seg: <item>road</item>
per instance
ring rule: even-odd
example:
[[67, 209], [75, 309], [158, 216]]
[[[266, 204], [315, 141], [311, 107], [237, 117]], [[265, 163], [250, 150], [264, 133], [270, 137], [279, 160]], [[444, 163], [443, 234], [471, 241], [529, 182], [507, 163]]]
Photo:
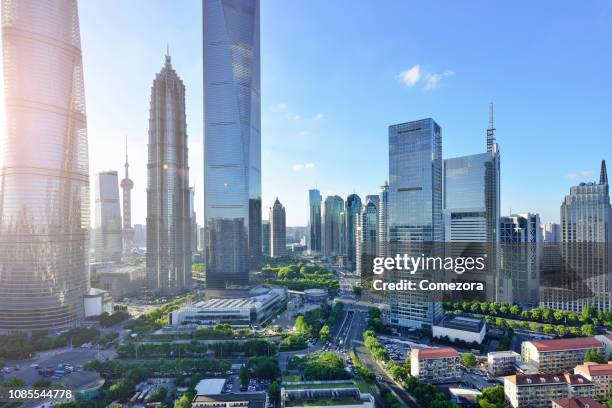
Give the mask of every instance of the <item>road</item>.
[[411, 408], [421, 408], [413, 397], [400, 386], [396, 384], [390, 376], [372, 359], [363, 342], [363, 333], [367, 327], [367, 320], [366, 322], [367, 312], [356, 311], [348, 337], [349, 345], [355, 352], [359, 360], [364, 363], [367, 368], [375, 373], [377, 377], [377, 382], [391, 390], [404, 406]]

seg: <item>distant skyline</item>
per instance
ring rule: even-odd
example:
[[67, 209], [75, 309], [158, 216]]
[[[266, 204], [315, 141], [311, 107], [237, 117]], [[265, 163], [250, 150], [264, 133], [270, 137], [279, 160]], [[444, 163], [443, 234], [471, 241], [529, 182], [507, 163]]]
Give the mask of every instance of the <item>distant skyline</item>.
[[[440, 2], [432, 3], [384, 1], [377, 3], [374, 15], [371, 3], [344, 0], [299, 2], [269, 0], [261, 3], [262, 117], [262, 211], [265, 215], [277, 196], [285, 206], [288, 226], [307, 225], [308, 189], [317, 188], [325, 195], [376, 194], [388, 176], [388, 125], [432, 117], [442, 128], [443, 158], [485, 152], [488, 102], [494, 101], [496, 135], [501, 151], [501, 215], [538, 211], [543, 222], [558, 222], [561, 202], [571, 186], [581, 181], [597, 181], [600, 162], [612, 148], [609, 96], [612, 92], [612, 81], [607, 72], [612, 63], [610, 47], [612, 4], [602, 0], [562, 7], [556, 2]], [[146, 183], [148, 98], [153, 79], [169, 45], [174, 67], [185, 83], [191, 185], [195, 186], [195, 205], [199, 225], [203, 219], [202, 17], [200, 0], [171, 3], [159, 0], [107, 1], [79, 1], [89, 136], [91, 181], [95, 173], [105, 170], [122, 170], [124, 160], [123, 143], [127, 133], [131, 176], [135, 184], [132, 194], [132, 224], [143, 224], [146, 216]]]

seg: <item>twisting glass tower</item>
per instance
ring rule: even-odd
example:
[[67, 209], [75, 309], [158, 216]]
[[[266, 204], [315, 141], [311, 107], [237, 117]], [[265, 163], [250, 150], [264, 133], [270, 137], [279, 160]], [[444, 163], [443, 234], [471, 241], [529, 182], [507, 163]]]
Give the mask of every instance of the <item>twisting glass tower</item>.
[[191, 287], [191, 218], [189, 202], [189, 174], [185, 106], [185, 86], [171, 65], [171, 58], [167, 53], [164, 67], [156, 76], [151, 89], [149, 128], [148, 162], [147, 209], [147, 285], [150, 290], [163, 293], [176, 293]]
[[261, 254], [261, 179], [260, 59], [259, 0], [203, 0], [204, 108], [204, 181], [206, 276], [207, 289], [220, 289], [245, 288], [249, 281], [249, 269], [256, 269], [260, 262]]
[[88, 263], [89, 193], [89, 177], [86, 114], [77, 0], [1, 0], [5, 120], [0, 139], [0, 270], [0, 332], [47, 330], [57, 330], [75, 326], [84, 315], [83, 298], [89, 287]]

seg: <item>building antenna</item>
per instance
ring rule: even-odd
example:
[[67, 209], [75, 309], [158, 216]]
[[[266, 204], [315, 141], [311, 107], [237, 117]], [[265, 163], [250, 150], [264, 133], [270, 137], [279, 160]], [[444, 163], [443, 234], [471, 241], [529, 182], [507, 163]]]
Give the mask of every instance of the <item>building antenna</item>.
[[489, 123], [486, 134], [487, 134], [487, 152], [491, 153], [494, 151], [495, 141], [495, 131], [493, 117], [493, 102], [489, 102]]

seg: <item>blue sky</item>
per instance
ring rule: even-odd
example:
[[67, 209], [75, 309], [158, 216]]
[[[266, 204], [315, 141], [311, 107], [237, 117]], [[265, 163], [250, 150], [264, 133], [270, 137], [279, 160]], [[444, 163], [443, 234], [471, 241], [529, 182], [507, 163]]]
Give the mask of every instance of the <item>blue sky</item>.
[[[488, 101], [495, 102], [495, 123], [502, 156], [502, 212], [540, 212], [543, 221], [558, 221], [560, 203], [572, 184], [598, 179], [600, 159], [606, 158], [612, 144], [612, 78], [612, 5], [611, 1], [568, 2], [438, 1], [434, 2], [337, 0], [263, 0], [261, 7], [262, 71], [262, 166], [263, 206], [267, 210], [277, 195], [287, 210], [288, 225], [305, 225], [307, 190], [316, 186], [325, 194], [375, 194], [388, 175], [387, 132], [388, 125], [432, 116], [442, 127], [444, 158], [484, 152]], [[202, 83], [201, 4], [197, 0], [174, 2], [158, 0], [80, 0], [80, 12], [92, 174], [103, 169], [123, 169], [123, 135], [128, 134], [134, 192], [134, 223], [143, 222], [146, 216], [146, 153], [149, 94], [154, 74], [161, 69], [167, 42], [175, 68], [187, 86], [187, 118], [190, 147], [191, 182], [196, 188], [196, 205], [200, 223], [202, 215]]]

